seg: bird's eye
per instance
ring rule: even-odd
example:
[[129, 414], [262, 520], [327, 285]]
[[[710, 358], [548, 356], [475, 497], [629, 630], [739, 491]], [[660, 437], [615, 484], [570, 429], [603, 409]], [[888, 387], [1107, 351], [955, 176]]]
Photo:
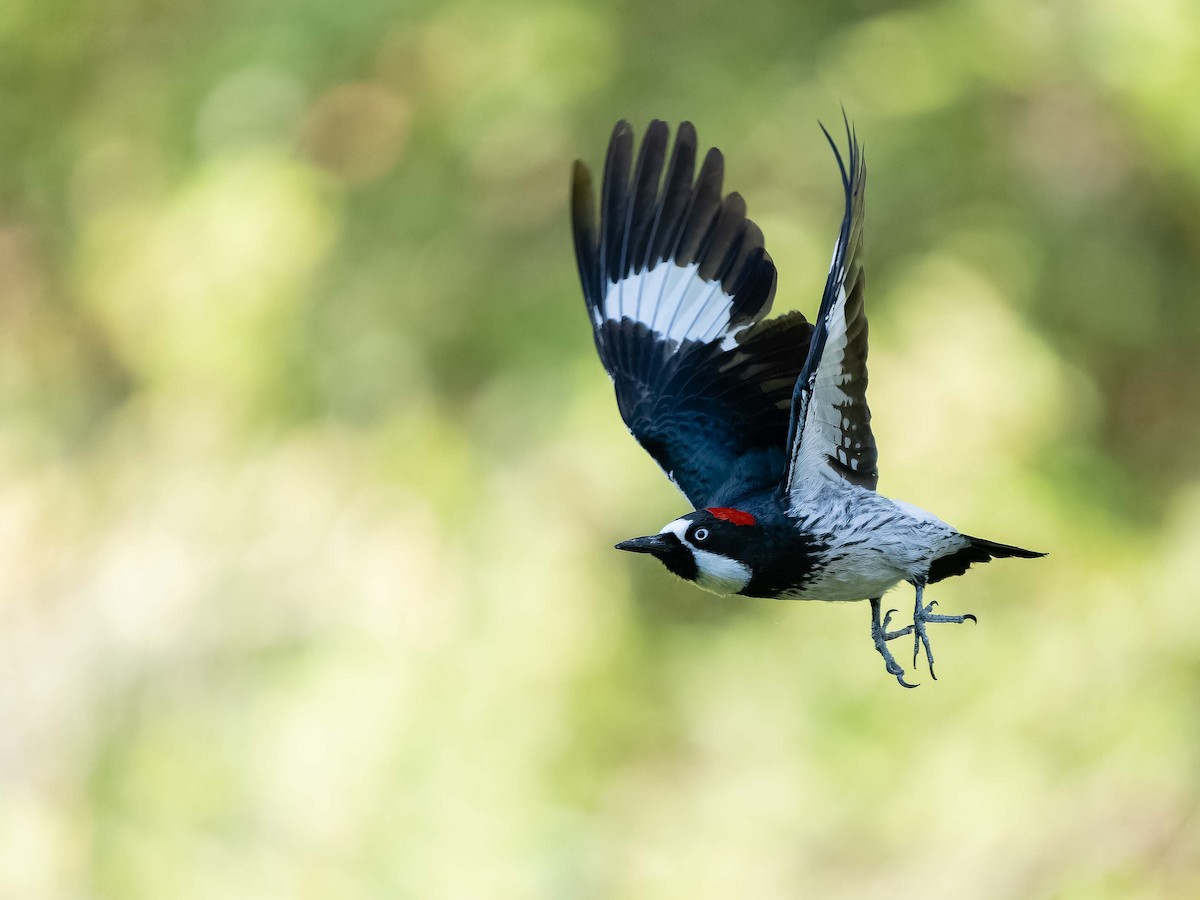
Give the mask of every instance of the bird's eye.
[[705, 541], [709, 535], [709, 532], [707, 528], [702, 527], [695, 530], [693, 536], [698, 541]]

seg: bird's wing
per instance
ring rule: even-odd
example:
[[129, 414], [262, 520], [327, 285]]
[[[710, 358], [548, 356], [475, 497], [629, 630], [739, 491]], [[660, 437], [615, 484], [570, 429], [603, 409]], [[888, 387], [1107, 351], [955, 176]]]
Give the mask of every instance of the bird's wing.
[[633, 130], [624, 120], [615, 126], [607, 152], [597, 228], [591, 173], [578, 161], [573, 172], [572, 215], [577, 262], [598, 352], [613, 381], [620, 411], [632, 434], [697, 508], [731, 494], [778, 484], [787, 461], [786, 440], [792, 389], [805, 357], [812, 327], [798, 312], [763, 323], [773, 299], [776, 274], [758, 226], [746, 218], [744, 200], [735, 192], [722, 197], [723, 157], [717, 149], [709, 150], [696, 176], [697, 138], [691, 123], [681, 123], [669, 158], [667, 124], [651, 122], [635, 162]]
[[877, 449], [870, 425], [870, 412], [866, 400], [868, 327], [864, 307], [863, 214], [866, 171], [860, 146], [847, 121], [848, 160], [844, 160], [834, 140], [825, 131], [840, 168], [845, 194], [844, 216], [805, 365], [795, 385], [788, 438], [789, 461], [782, 487], [794, 504], [827, 479], [839, 479], [874, 491], [878, 480]]

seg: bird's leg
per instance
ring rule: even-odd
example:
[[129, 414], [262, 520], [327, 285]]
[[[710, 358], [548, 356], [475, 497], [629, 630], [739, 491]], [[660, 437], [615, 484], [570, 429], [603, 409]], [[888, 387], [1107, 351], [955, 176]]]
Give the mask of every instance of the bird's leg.
[[881, 622], [880, 616], [881, 598], [877, 597], [870, 600], [872, 611], [872, 636], [875, 647], [882, 657], [888, 672], [897, 678], [900, 685], [907, 688], [917, 687], [904, 681], [904, 670], [900, 667], [887, 647], [886, 642], [907, 635], [913, 631], [913, 626], [907, 626], [896, 631], [887, 631], [892, 613], [896, 610], [889, 610]]
[[914, 655], [913, 664], [915, 668], [921, 646], [924, 646], [926, 656], [931, 676], [936, 680], [934, 669], [934, 660], [926, 630], [926, 623], [962, 623], [968, 620], [978, 622], [973, 614], [955, 615], [942, 615], [932, 613], [937, 601], [932, 601], [927, 605], [922, 605], [924, 581], [913, 581], [916, 593], [913, 624], [911, 628], [914, 635]]

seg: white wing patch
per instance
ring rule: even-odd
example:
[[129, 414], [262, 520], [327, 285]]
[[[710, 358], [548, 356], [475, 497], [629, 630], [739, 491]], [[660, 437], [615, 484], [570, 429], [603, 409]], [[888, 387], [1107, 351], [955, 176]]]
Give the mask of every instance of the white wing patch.
[[609, 284], [602, 304], [592, 310], [597, 327], [605, 320], [619, 321], [626, 318], [644, 324], [665, 340], [679, 343], [688, 340], [705, 343], [721, 339], [722, 350], [736, 347], [736, 336], [751, 323], [731, 328], [730, 319], [734, 297], [726, 294], [719, 280], [707, 281], [698, 276], [699, 262], [682, 267], [667, 260], [659, 262], [647, 270], [629, 275], [614, 284]]

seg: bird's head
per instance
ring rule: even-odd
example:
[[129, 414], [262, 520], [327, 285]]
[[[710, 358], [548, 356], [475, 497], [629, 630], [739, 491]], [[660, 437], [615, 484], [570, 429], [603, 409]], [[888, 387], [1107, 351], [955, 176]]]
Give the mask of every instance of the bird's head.
[[651, 554], [660, 560], [666, 568], [676, 575], [714, 593], [721, 595], [735, 594], [745, 588], [753, 574], [747, 551], [754, 540], [756, 520], [750, 513], [730, 508], [708, 508], [697, 510], [667, 524], [658, 534], [630, 539], [616, 545], [616, 549]]

